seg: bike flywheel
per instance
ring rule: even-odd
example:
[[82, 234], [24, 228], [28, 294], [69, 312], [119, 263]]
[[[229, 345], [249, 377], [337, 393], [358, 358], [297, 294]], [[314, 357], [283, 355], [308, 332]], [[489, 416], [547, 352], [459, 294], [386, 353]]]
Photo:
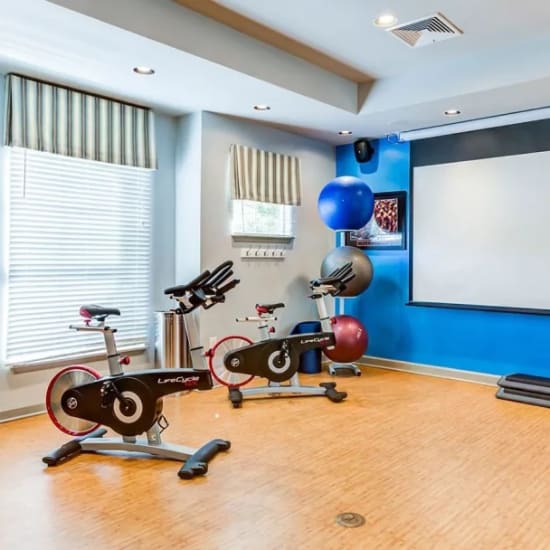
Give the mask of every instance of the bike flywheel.
[[49, 383], [46, 394], [46, 406], [49, 417], [57, 428], [66, 434], [77, 436], [85, 435], [90, 433], [98, 428], [100, 424], [87, 420], [74, 417], [67, 414], [63, 409], [61, 403], [63, 394], [68, 390], [80, 385], [92, 382], [100, 378], [102, 374], [86, 366], [79, 365], [75, 365], [66, 368], [57, 373]]

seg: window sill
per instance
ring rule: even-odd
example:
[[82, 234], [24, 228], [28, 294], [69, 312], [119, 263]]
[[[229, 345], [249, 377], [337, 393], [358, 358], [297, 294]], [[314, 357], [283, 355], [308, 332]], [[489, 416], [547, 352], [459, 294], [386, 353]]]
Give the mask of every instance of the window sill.
[[294, 236], [282, 235], [273, 235], [251, 234], [234, 234], [230, 237], [232, 237], [233, 242], [242, 243], [278, 243], [289, 244], [293, 242], [295, 238]]
[[[89, 354], [57, 359], [46, 360], [29, 363], [22, 363], [7, 365], [7, 369], [16, 374], [23, 374], [58, 368], [77, 364], [101, 361], [106, 361], [106, 353], [91, 353]], [[119, 350], [122, 355], [135, 356], [145, 354], [145, 347], [132, 348]]]

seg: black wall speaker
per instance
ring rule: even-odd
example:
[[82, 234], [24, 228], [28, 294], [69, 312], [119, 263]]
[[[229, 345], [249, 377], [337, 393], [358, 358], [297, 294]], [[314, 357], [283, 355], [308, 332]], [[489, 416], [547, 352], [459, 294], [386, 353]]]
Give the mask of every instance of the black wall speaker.
[[361, 138], [354, 142], [354, 149], [356, 161], [359, 163], [364, 163], [370, 161], [374, 153], [374, 149], [370, 142], [365, 138]]

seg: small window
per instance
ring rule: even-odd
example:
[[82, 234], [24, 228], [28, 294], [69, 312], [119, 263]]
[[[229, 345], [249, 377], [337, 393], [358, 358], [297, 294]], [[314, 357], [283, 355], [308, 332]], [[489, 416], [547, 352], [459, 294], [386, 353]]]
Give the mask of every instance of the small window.
[[247, 200], [232, 200], [232, 235], [236, 236], [240, 235], [266, 237], [294, 237], [294, 225], [295, 207], [290, 205], [277, 204]]

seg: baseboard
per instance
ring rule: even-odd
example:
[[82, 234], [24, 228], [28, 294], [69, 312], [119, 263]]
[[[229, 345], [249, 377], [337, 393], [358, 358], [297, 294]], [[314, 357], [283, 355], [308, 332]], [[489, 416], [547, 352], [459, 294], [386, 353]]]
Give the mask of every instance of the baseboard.
[[2, 423], [45, 413], [46, 411], [43, 405], [35, 405], [31, 406], [21, 408], [3, 411], [0, 411], [0, 423]]
[[440, 367], [420, 364], [403, 361], [370, 356], [363, 356], [357, 363], [366, 367], [372, 367], [400, 371], [422, 375], [463, 381], [493, 386], [496, 386], [500, 376], [485, 373], [481, 373], [456, 369], [447, 367]]

